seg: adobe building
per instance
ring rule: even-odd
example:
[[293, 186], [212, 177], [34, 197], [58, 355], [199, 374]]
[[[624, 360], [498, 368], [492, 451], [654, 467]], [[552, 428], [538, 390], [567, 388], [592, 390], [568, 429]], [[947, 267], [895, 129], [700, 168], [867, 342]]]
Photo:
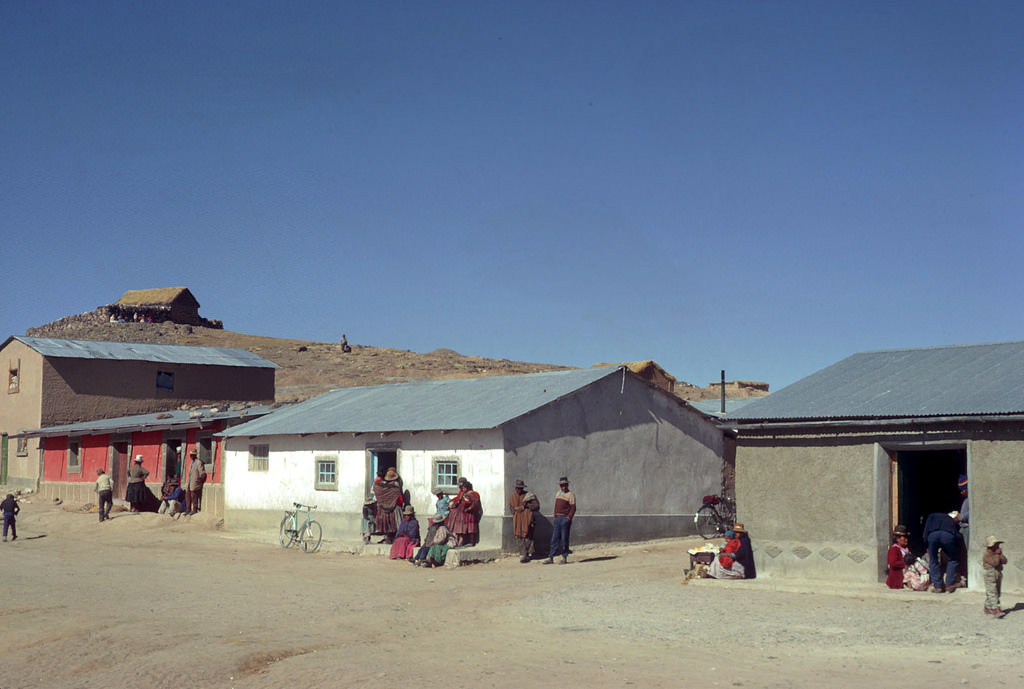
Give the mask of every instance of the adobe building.
[[[862, 352], [844, 359], [785, 388], [727, 413], [720, 427], [736, 436], [736, 494], [739, 518], [751, 533], [758, 576], [884, 585], [892, 528], [899, 524], [909, 528], [911, 550], [919, 556], [924, 550], [923, 525], [930, 513], [962, 510], [959, 476], [968, 476], [969, 520], [966, 557], [969, 589], [983, 591], [981, 559], [987, 536], [994, 535], [1010, 544], [1024, 529], [1024, 517], [1020, 509], [1024, 487], [1024, 342], [1001, 343]], [[1024, 558], [1012, 558], [1004, 570], [1003, 591], [1024, 591]]]
[[8, 388], [0, 397], [0, 482], [15, 488], [38, 488], [42, 465], [38, 438], [19, 437], [11, 444], [9, 437], [20, 431], [105, 418], [164, 411], [187, 406], [213, 406], [227, 402], [273, 403], [276, 364], [242, 349], [177, 345], [161, 345], [11, 336], [0, 347], [0, 359], [7, 367]]
[[146, 482], [155, 503], [166, 481], [184, 486], [189, 464], [189, 453], [194, 450], [205, 466], [207, 478], [202, 488], [202, 512], [223, 519], [222, 444], [218, 432], [269, 413], [271, 406], [238, 403], [222, 407], [176, 410], [25, 430], [15, 435], [13, 439], [40, 439], [42, 463], [39, 493], [43, 498], [58, 498], [73, 505], [95, 501], [94, 487], [98, 468], [102, 468], [113, 480], [115, 502], [124, 499], [127, 486], [127, 470], [132, 458], [142, 456], [144, 466], [149, 472]]

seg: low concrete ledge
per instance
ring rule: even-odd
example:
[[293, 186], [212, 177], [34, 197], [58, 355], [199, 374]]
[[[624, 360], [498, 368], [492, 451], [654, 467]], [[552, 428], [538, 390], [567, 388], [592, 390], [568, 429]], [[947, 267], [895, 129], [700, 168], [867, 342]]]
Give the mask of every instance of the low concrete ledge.
[[[467, 564], [493, 561], [501, 557], [500, 548], [483, 546], [467, 546], [469, 547], [452, 548], [448, 550], [445, 561], [445, 568], [455, 568]], [[390, 552], [391, 544], [373, 542], [368, 544], [360, 543], [340, 550], [354, 553], [361, 556], [380, 556], [387, 557]]]

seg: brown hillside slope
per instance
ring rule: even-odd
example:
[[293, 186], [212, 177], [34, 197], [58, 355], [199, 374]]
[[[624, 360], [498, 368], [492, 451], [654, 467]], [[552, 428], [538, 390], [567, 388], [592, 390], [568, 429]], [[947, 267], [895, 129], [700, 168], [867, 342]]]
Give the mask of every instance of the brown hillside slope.
[[[351, 344], [352, 351], [344, 354], [341, 344], [256, 336], [221, 329], [171, 323], [109, 323], [94, 312], [64, 318], [26, 331], [27, 336], [126, 342], [233, 347], [247, 350], [279, 365], [276, 375], [276, 401], [281, 402], [303, 400], [335, 388], [424, 380], [464, 378], [564, 370], [572, 367], [467, 356], [448, 349], [438, 349], [428, 353]], [[718, 398], [721, 387], [715, 383], [703, 388], [678, 380], [675, 385], [675, 394], [685, 400]], [[726, 384], [729, 397], [767, 395], [767, 385], [756, 383]]]
[[563, 370], [570, 367], [463, 356], [447, 348], [423, 354], [398, 349], [353, 345], [351, 353], [343, 353], [341, 344], [258, 336], [218, 329], [168, 323], [154, 324], [132, 323], [99, 323], [70, 316], [26, 331], [27, 336], [110, 341], [233, 347], [247, 350], [281, 366], [276, 375], [276, 399], [280, 401], [303, 400], [335, 388], [434, 379], [449, 379]]

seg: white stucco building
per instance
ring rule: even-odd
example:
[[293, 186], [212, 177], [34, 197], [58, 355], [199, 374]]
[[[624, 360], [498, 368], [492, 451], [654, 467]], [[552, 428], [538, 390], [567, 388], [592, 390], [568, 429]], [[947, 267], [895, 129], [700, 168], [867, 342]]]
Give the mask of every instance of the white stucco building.
[[225, 431], [225, 520], [230, 528], [274, 532], [284, 511], [294, 502], [315, 504], [327, 538], [358, 540], [361, 507], [375, 477], [392, 465], [401, 473], [410, 501], [422, 519], [431, 514], [438, 486], [454, 495], [458, 476], [467, 476], [482, 497], [480, 544], [512, 549], [511, 518], [506, 504], [516, 479], [523, 479], [539, 497], [543, 508], [536, 539], [543, 542], [550, 532], [550, 516], [559, 476], [568, 475], [579, 502], [572, 538], [575, 543], [653, 538], [693, 533], [692, 516], [704, 494], [720, 491], [727, 442], [715, 423], [677, 398], [620, 366], [524, 375], [420, 382], [337, 390]]

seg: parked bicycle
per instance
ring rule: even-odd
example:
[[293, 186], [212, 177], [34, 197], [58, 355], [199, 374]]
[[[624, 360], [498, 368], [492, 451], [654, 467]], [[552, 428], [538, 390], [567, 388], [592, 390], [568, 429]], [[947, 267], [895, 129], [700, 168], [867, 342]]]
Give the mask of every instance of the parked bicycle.
[[736, 513], [734, 499], [723, 494], [719, 496], [709, 495], [703, 497], [703, 505], [696, 513], [694, 519], [697, 532], [701, 537], [707, 540], [722, 535], [734, 526]]
[[[282, 547], [287, 548], [297, 542], [305, 553], [315, 552], [321, 547], [322, 533], [322, 527], [318, 522], [310, 518], [311, 511], [317, 507], [293, 503], [295, 511], [286, 511], [286, 515], [280, 524], [280, 542]], [[306, 516], [302, 519], [301, 514], [304, 510]]]

